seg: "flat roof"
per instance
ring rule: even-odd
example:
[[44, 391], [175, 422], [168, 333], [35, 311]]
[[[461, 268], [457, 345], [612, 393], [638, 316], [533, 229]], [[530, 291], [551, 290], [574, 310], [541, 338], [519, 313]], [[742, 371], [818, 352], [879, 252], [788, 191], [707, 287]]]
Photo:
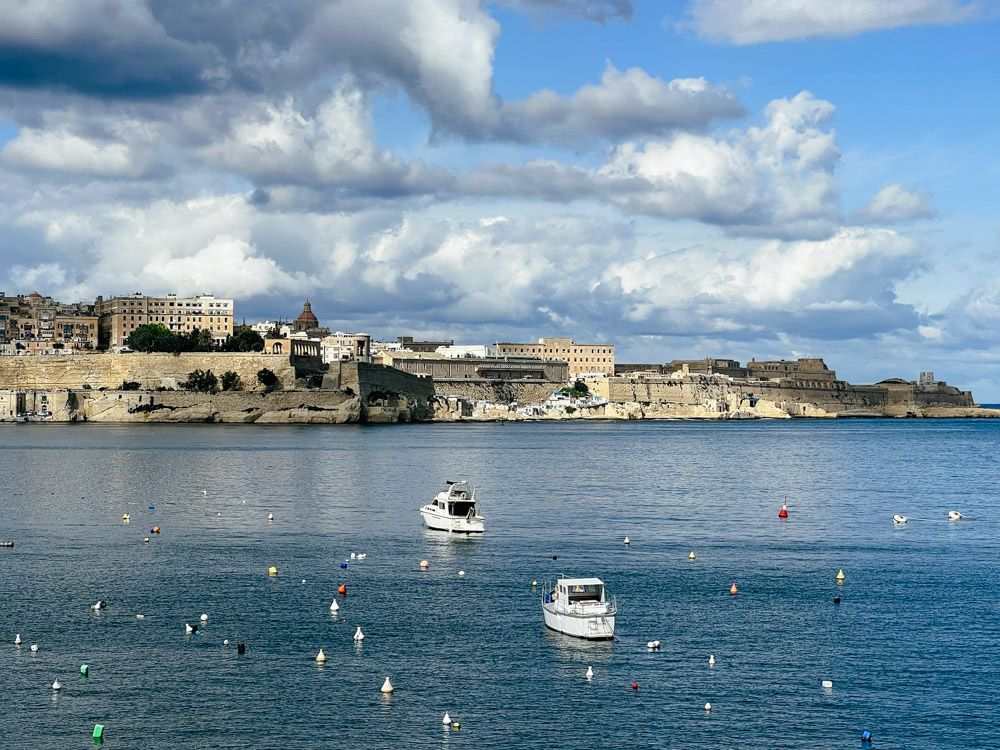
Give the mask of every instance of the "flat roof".
[[557, 582], [563, 584], [576, 586], [603, 585], [604, 583], [601, 579], [594, 577], [588, 577], [586, 578], [559, 578]]

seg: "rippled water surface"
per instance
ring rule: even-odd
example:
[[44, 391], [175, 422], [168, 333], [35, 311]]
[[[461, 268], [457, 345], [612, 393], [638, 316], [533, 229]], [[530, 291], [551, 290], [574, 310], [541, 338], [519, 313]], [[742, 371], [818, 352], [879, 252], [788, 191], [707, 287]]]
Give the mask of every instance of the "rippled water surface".
[[[104, 723], [106, 748], [752, 748], [857, 748], [862, 728], [873, 731], [876, 748], [1000, 748], [996, 716], [1000, 692], [1000, 504], [997, 492], [1000, 421], [876, 421], [763, 423], [624, 423], [327, 427], [13, 425], [0, 428], [0, 538], [17, 542], [0, 554], [0, 748], [85, 748], [95, 723]], [[546, 631], [531, 582], [562, 574], [600, 575], [619, 601], [618, 638], [613, 644], [587, 644]], [[478, 483], [489, 532], [482, 538], [456, 538], [422, 529], [417, 509], [450, 479], [468, 478]], [[186, 636], [183, 627], [204, 612], [211, 616], [201, 635]], [[336, 618], [327, 611], [341, 581], [349, 591]], [[368, 559], [337, 568], [352, 550], [368, 552]], [[463, 725], [458, 732], [441, 727], [445, 709]], [[391, 699], [378, 693], [386, 674], [397, 687]], [[945, 520], [952, 508], [977, 518], [956, 523]], [[790, 519], [776, 518], [783, 494], [789, 497]], [[368, 635], [359, 649], [351, 639], [357, 624]], [[892, 526], [893, 512], [912, 518], [904, 529]], [[320, 669], [312, 659], [321, 646], [330, 660]], [[98, 615], [88, 609], [99, 598], [109, 603]], [[664, 644], [655, 654], [644, 647], [653, 638]], [[49, 687], [56, 677], [66, 686], [58, 696]], [[154, 524], [163, 532], [142, 543]], [[231, 644], [246, 641], [243, 657]]]

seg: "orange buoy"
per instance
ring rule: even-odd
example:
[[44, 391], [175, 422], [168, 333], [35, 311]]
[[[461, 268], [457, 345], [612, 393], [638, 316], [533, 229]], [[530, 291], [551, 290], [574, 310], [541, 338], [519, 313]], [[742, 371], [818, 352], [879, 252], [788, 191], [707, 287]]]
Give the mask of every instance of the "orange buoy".
[[160, 529], [158, 526], [154, 526], [153, 528], [153, 532], [154, 534], [158, 534], [160, 533]]
[[728, 592], [732, 595], [737, 595], [738, 591], [737, 585], [733, 582]]
[[781, 508], [778, 513], [778, 517], [782, 519], [788, 519], [788, 513], [787, 506], [784, 502]]
[[341, 595], [346, 595], [347, 591], [347, 589], [346, 584], [343, 583], [339, 585], [338, 590], [338, 594]]

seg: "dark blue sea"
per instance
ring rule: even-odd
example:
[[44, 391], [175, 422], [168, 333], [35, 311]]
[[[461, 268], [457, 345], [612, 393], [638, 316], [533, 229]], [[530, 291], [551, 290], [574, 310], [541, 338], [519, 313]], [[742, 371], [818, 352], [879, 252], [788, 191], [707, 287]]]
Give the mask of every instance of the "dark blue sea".
[[[1000, 699], [1000, 420], [841, 420], [733, 423], [633, 422], [385, 426], [179, 426], [11, 425], [0, 428], [0, 536], [17, 544], [0, 552], [0, 748], [90, 748], [94, 723], [105, 724], [105, 748], [801, 748], [858, 748], [863, 729], [873, 732], [873, 748], [997, 748]], [[532, 582], [561, 574], [600, 575], [619, 602], [618, 637], [614, 643], [584, 643], [545, 630]], [[423, 529], [417, 509], [451, 478], [477, 482], [489, 532], [481, 538], [457, 538]], [[336, 617], [328, 611], [341, 581], [349, 588]], [[197, 636], [184, 632], [203, 612], [210, 618]], [[378, 691], [387, 674], [397, 689], [390, 698]], [[367, 636], [359, 648], [351, 638], [358, 624]], [[905, 528], [892, 525], [893, 513], [910, 516]], [[446, 709], [462, 728], [442, 727]], [[313, 659], [321, 647], [330, 659], [322, 668]], [[786, 493], [790, 518], [776, 517]], [[949, 523], [949, 509], [972, 518]], [[354, 551], [368, 556], [338, 567]]]

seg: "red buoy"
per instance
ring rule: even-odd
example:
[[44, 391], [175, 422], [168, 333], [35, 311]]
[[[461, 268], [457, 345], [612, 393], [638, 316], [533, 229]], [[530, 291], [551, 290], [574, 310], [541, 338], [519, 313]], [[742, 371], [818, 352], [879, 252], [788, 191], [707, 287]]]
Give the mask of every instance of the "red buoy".
[[782, 519], [788, 519], [788, 514], [787, 505], [783, 503], [781, 508], [778, 513], [778, 517]]
[[637, 690], [636, 691], [639, 689], [639, 686], [637, 682], [633, 682], [631, 686], [633, 690]]
[[346, 584], [341, 584], [339, 585], [338, 590], [338, 594], [342, 596], [343, 596], [347, 594], [347, 589]]

